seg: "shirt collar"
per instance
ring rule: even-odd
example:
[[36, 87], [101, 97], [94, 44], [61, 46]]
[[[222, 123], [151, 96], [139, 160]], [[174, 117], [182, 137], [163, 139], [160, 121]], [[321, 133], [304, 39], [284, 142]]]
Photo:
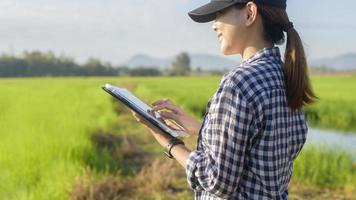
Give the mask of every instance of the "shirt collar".
[[241, 65], [244, 65], [248, 63], [252, 63], [256, 61], [260, 60], [264, 58], [273, 59], [281, 59], [280, 51], [278, 47], [267, 47], [269, 48], [264, 48], [260, 50], [253, 55], [249, 58], [241, 63]]
[[280, 51], [278, 47], [267, 47], [269, 48], [264, 48], [260, 50], [253, 55], [249, 58], [241, 63], [238, 68], [233, 68], [233, 69], [229, 71], [224, 74], [222, 79], [221, 82], [224, 80], [236, 70], [240, 67], [242, 67], [249, 63], [252, 63], [262, 59], [266, 59], [266, 58], [270, 59], [279, 60], [280, 62], [281, 58]]

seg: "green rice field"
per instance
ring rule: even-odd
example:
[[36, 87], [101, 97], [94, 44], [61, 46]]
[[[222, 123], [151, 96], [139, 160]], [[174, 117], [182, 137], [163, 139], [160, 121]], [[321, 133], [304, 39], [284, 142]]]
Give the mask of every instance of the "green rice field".
[[[70, 199], [70, 195], [77, 180], [89, 171], [93, 173], [97, 179], [116, 174], [113, 170], [98, 170], [97, 165], [104, 164], [112, 158], [102, 158], [103, 154], [97, 154], [91, 139], [92, 134], [97, 130], [110, 131], [113, 126], [120, 126], [123, 122], [117, 121], [117, 114], [113, 108], [112, 99], [109, 95], [102, 91], [100, 87], [105, 83], [132, 85], [136, 94], [149, 102], [161, 98], [168, 97], [173, 101], [198, 118], [201, 118], [208, 100], [213, 94], [220, 81], [220, 77], [193, 77], [125, 78], [110, 77], [98, 78], [34, 78], [24, 79], [20, 78], [0, 79], [0, 199], [13, 200], [42, 200]], [[306, 112], [310, 125], [315, 127], [356, 132], [356, 76], [320, 76], [312, 78], [314, 88], [320, 98], [320, 102], [306, 108]], [[353, 194], [356, 189], [356, 168], [349, 155], [341, 151], [310, 147], [303, 150], [295, 163], [293, 179], [303, 184]], [[146, 151], [159, 151], [152, 138], [146, 147]], [[124, 133], [130, 135], [130, 129]], [[132, 128], [138, 124], [130, 124]]]

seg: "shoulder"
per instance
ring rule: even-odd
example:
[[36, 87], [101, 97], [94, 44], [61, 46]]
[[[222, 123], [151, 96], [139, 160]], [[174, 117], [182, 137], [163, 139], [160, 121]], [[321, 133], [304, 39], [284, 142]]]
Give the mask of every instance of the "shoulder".
[[257, 62], [244, 64], [241, 65], [228, 72], [225, 77], [224, 87], [229, 86], [231, 87], [247, 100], [249, 100], [261, 95], [266, 92], [272, 89], [278, 88], [279, 89], [284, 89], [283, 73], [282, 68], [282, 62], [271, 61], [266, 59], [267, 60], [261, 60]]

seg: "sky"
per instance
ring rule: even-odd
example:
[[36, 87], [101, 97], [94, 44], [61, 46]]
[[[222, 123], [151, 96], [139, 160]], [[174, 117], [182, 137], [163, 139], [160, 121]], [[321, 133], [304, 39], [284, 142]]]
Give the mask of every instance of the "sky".
[[[186, 13], [208, 2], [208, 0], [59, 0], [0, 0], [0, 53], [13, 53], [18, 55], [25, 50], [30, 51], [35, 50], [46, 51], [51, 50], [57, 55], [62, 54], [72, 57], [78, 61], [83, 62], [92, 56], [119, 66], [136, 54], [144, 54], [154, 57], [161, 58], [172, 57], [181, 52], [210, 54], [223, 56], [220, 51], [219, 43], [215, 33], [211, 28], [212, 22], [200, 24], [192, 21]], [[342, 0], [338, 1], [324, 0], [287, 0], [287, 11], [291, 20], [303, 40], [308, 58], [313, 59], [333, 57], [347, 53], [356, 53], [356, 13], [354, 9], [356, 5], [356, 0]], [[227, 58], [235, 59], [236, 55]]]

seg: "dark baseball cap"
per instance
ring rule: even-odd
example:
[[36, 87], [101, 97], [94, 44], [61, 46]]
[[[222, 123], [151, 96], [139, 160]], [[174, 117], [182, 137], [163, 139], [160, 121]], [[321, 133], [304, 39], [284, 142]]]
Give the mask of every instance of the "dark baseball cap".
[[212, 21], [216, 18], [216, 13], [235, 4], [242, 4], [251, 1], [257, 4], [258, 5], [263, 5], [277, 7], [282, 9], [286, 9], [286, 0], [211, 0], [210, 2], [200, 7], [189, 12], [188, 15], [195, 21], [201, 23]]

